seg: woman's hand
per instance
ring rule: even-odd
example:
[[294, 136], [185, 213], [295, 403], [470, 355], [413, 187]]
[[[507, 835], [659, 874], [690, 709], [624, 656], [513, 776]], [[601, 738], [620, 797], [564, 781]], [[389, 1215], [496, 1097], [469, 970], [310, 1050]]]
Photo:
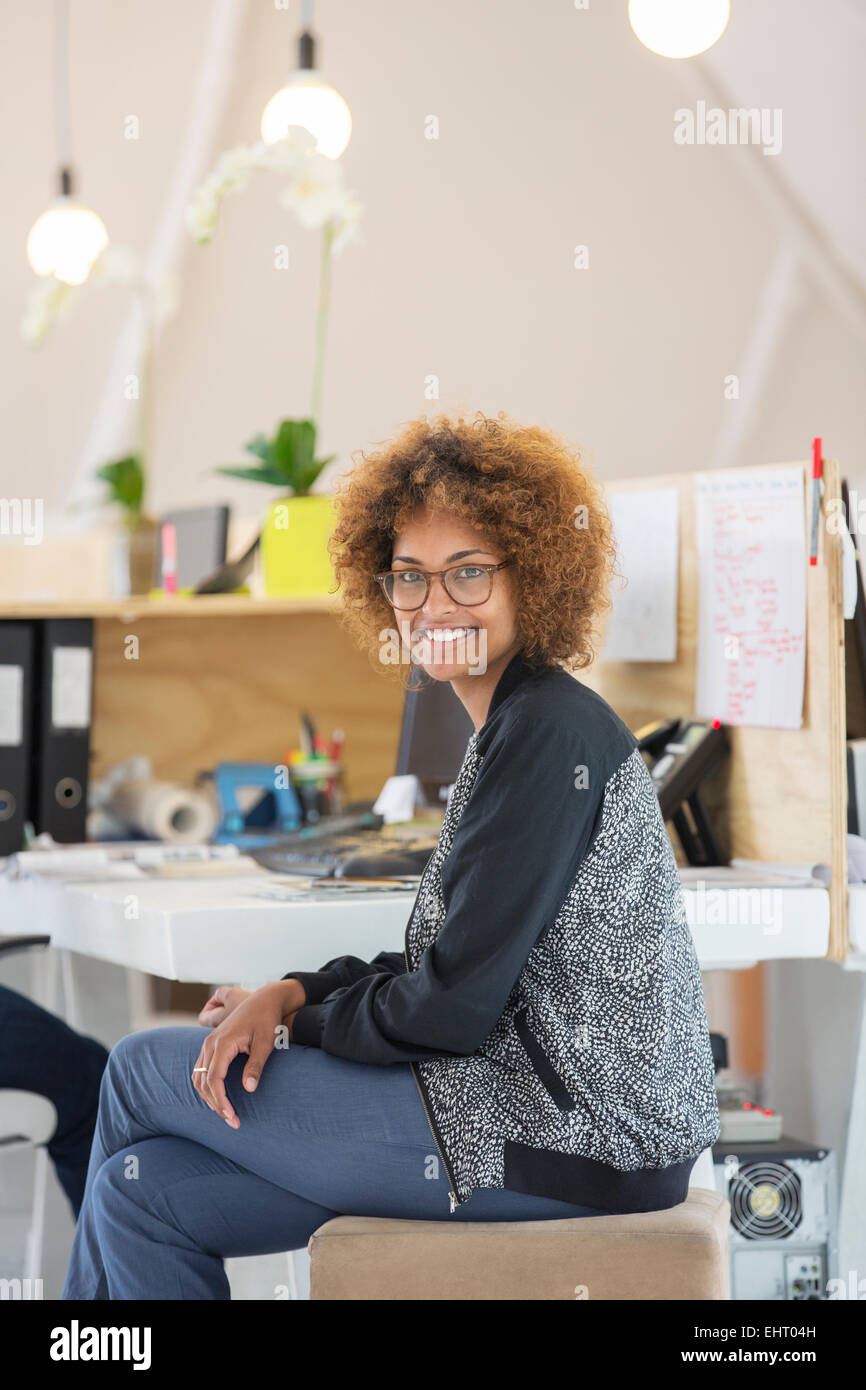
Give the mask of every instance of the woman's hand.
[[221, 986], [215, 990], [214, 994], [208, 1000], [198, 1016], [198, 1023], [204, 1026], [215, 1026], [224, 1021], [245, 999], [249, 998], [252, 992], [238, 987]]
[[291, 1040], [291, 1023], [306, 999], [302, 983], [293, 979], [267, 985], [243, 998], [205, 1040], [192, 1074], [193, 1085], [208, 1106], [223, 1117], [232, 1128], [238, 1128], [240, 1123], [225, 1091], [224, 1081], [230, 1064], [241, 1053], [248, 1053], [248, 1061], [244, 1069], [242, 1081], [246, 1090], [253, 1091], [258, 1083], [263, 1067], [274, 1047], [278, 1030], [287, 1026]]

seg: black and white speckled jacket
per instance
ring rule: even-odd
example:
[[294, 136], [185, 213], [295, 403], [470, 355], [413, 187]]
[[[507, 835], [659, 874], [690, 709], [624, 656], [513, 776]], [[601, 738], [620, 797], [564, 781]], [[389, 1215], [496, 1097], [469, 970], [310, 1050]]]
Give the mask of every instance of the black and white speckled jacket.
[[452, 1209], [481, 1187], [501, 1187], [614, 1212], [664, 1209], [685, 1200], [693, 1161], [718, 1138], [720, 1125], [700, 972], [686, 918], [678, 872], [653, 785], [631, 732], [604, 700], [559, 666], [533, 672], [518, 654], [501, 674], [483, 727], [471, 736], [446, 812], [437, 847], [425, 869], [406, 931], [404, 956], [384, 952], [371, 963], [344, 956], [315, 972], [291, 972], [304, 983], [307, 1002], [295, 1017], [294, 1041], [370, 1064], [410, 1063], [450, 1181]]

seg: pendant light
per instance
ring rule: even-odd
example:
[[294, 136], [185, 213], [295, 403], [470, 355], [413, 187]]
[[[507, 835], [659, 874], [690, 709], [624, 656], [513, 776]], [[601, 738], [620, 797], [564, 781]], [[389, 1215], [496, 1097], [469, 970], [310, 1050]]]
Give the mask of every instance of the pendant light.
[[76, 200], [70, 156], [69, 111], [69, 89], [68, 0], [55, 0], [55, 104], [57, 151], [59, 166], [59, 196], [53, 205], [37, 219], [30, 232], [27, 243], [27, 255], [33, 269], [40, 276], [52, 275], [68, 284], [79, 285], [85, 281], [95, 260], [108, 243], [108, 235], [100, 216]]
[[628, 11], [629, 22], [636, 35], [647, 48], [661, 56], [672, 58], [692, 57], [705, 51], [715, 43], [725, 30], [730, 15], [730, 0], [629, 0]]
[[315, 63], [315, 43], [312, 31], [312, 0], [303, 0], [303, 29], [300, 35], [298, 67], [289, 77], [285, 86], [270, 99], [262, 115], [261, 133], [264, 143], [273, 144], [284, 138], [290, 125], [302, 126], [316, 138], [318, 152], [332, 159], [338, 159], [348, 144], [352, 129], [351, 113], [343, 97], [325, 82]]

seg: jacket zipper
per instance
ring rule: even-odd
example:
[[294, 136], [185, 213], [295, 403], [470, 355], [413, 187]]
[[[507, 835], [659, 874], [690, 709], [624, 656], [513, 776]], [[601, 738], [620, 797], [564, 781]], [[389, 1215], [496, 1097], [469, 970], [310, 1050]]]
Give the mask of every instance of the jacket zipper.
[[[457, 1185], [452, 1171], [448, 1162], [429, 1108], [426, 1096], [419, 1077], [416, 1071], [414, 1062], [410, 1062], [409, 1066], [416, 1085], [437, 1150], [450, 1186], [449, 1194], [450, 1204], [450, 1210], [452, 1214], [460, 1203], [460, 1199], [456, 1192]], [[404, 956], [407, 972], [410, 970], [405, 937], [404, 940]], [[406, 936], [414, 918], [414, 907], [406, 931]]]

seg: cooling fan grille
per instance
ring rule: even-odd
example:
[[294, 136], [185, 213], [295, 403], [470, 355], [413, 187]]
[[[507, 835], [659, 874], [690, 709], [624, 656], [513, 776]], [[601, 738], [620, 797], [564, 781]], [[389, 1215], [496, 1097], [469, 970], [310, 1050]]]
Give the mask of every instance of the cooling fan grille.
[[791, 1235], [803, 1220], [801, 1181], [797, 1173], [786, 1164], [759, 1161], [742, 1166], [729, 1180], [728, 1197], [731, 1208], [731, 1224], [743, 1237], [756, 1240], [782, 1239]]

